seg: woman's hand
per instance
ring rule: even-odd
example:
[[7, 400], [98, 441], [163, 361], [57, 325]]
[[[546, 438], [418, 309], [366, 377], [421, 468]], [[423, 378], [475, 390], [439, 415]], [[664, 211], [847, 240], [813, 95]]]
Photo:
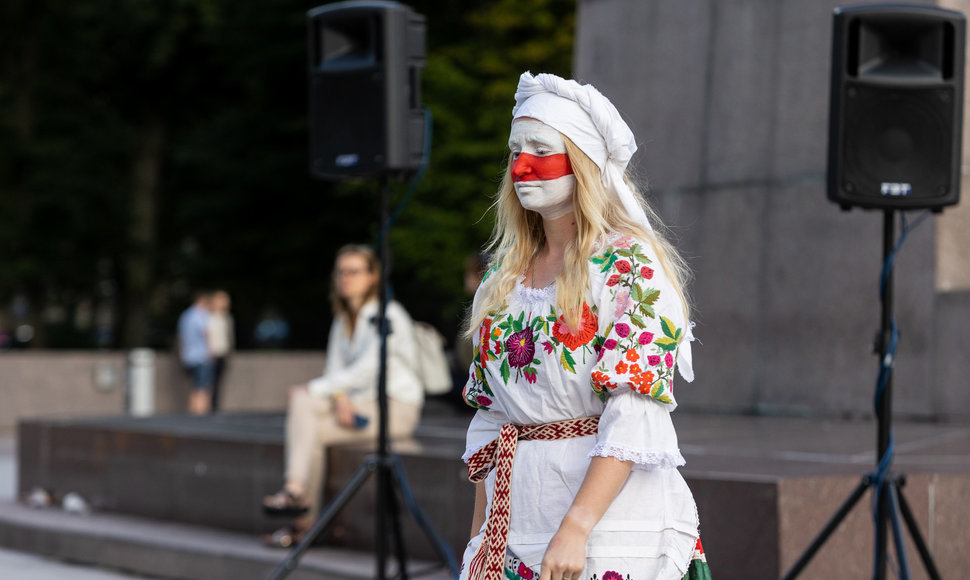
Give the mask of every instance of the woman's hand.
[[333, 397], [334, 407], [334, 413], [339, 425], [347, 429], [357, 429], [355, 417], [356, 409], [348, 397], [343, 394]]
[[586, 565], [586, 545], [588, 538], [588, 533], [579, 526], [573, 525], [565, 519], [559, 529], [550, 542], [544, 555], [541, 565], [541, 572], [539, 580], [579, 580], [580, 576]]
[[632, 468], [632, 462], [618, 460], [612, 457], [592, 457], [585, 478], [558, 530], [551, 540], [542, 560], [540, 580], [578, 580], [585, 566], [586, 556], [586, 543], [592, 530], [602, 517], [625, 484]]

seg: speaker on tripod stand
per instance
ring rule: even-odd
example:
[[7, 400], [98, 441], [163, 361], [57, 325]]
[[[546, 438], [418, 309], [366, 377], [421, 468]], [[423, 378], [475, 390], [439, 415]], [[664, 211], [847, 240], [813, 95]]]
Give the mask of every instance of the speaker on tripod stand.
[[908, 229], [895, 241], [894, 214], [897, 210], [925, 209], [937, 212], [959, 201], [961, 173], [965, 19], [961, 13], [923, 5], [873, 4], [834, 9], [827, 197], [845, 210], [855, 207], [883, 210], [883, 265], [880, 280], [881, 326], [875, 346], [879, 367], [874, 407], [877, 421], [876, 469], [865, 476], [783, 578], [789, 580], [796, 578], [870, 488], [874, 497], [874, 580], [885, 580], [888, 564], [889, 527], [895, 544], [900, 578], [909, 578], [903, 535], [904, 522], [930, 579], [939, 580], [939, 573], [902, 490], [906, 476], [891, 471], [893, 455], [892, 424], [892, 371], [898, 334], [893, 313], [893, 262]]
[[393, 332], [387, 317], [391, 267], [389, 233], [391, 222], [389, 180], [415, 174], [414, 187], [427, 163], [430, 149], [430, 118], [420, 105], [420, 72], [425, 63], [424, 18], [402, 4], [386, 0], [352, 0], [323, 5], [308, 12], [308, 49], [310, 92], [310, 174], [321, 179], [376, 178], [380, 185], [380, 235], [377, 243], [381, 264], [378, 325], [381, 335], [377, 386], [378, 434], [375, 453], [368, 457], [322, 512], [268, 579], [282, 580], [297, 567], [300, 558], [372, 476], [376, 478], [375, 533], [376, 579], [383, 580], [388, 576], [388, 549], [393, 549], [396, 561], [395, 577], [407, 580], [410, 574], [400, 515], [400, 501], [423, 531], [452, 577], [457, 577], [460, 568], [451, 548], [436, 530], [412, 494], [400, 457], [391, 453], [388, 437], [388, 334]]

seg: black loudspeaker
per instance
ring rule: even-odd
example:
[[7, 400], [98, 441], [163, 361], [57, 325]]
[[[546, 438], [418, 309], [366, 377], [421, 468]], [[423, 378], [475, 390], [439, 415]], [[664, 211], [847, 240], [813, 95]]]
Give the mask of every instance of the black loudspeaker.
[[421, 165], [425, 134], [425, 124], [420, 95], [420, 74], [425, 62], [425, 23], [423, 17], [397, 2], [352, 0], [320, 6], [308, 12], [310, 172], [313, 176], [325, 179], [363, 177], [414, 172]]
[[851, 207], [893, 209], [939, 209], [959, 202], [961, 163], [965, 22], [963, 14], [933, 7], [890, 4], [837, 7], [834, 12], [827, 191], [829, 199], [847, 209]]

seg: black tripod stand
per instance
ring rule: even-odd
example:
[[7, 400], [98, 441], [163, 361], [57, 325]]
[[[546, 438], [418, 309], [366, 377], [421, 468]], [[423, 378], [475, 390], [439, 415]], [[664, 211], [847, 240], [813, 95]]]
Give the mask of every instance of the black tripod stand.
[[907, 580], [909, 575], [898, 514], [901, 514], [930, 579], [939, 580], [940, 576], [904, 495], [905, 475], [890, 472], [893, 445], [891, 428], [892, 414], [892, 369], [897, 333], [892, 312], [892, 269], [894, 257], [906, 234], [906, 230], [894, 249], [894, 210], [887, 208], [884, 212], [883, 233], [883, 269], [881, 283], [881, 326], [875, 349], [880, 359], [880, 370], [875, 403], [878, 434], [878, 455], [876, 471], [865, 475], [854, 490], [802, 555], [785, 575], [782, 580], [791, 580], [800, 573], [865, 493], [871, 487], [876, 495], [874, 580], [884, 580], [886, 576], [888, 553], [887, 525], [890, 521], [899, 564], [899, 578]]
[[377, 567], [376, 579], [383, 580], [387, 577], [387, 558], [388, 540], [392, 539], [397, 561], [397, 578], [408, 579], [407, 560], [401, 526], [396, 488], [400, 493], [411, 515], [422, 528], [453, 577], [459, 576], [458, 564], [449, 546], [435, 530], [412, 494], [400, 458], [390, 453], [387, 429], [387, 336], [391, 331], [386, 315], [388, 296], [390, 261], [389, 232], [390, 219], [388, 179], [386, 175], [380, 178], [381, 214], [380, 256], [383, 266], [381, 273], [378, 322], [381, 336], [378, 381], [379, 430], [377, 453], [369, 456], [331, 502], [321, 512], [317, 519], [301, 540], [267, 579], [276, 580], [284, 578], [297, 567], [300, 558], [315, 540], [328, 526], [372, 474], [377, 477], [375, 538]]

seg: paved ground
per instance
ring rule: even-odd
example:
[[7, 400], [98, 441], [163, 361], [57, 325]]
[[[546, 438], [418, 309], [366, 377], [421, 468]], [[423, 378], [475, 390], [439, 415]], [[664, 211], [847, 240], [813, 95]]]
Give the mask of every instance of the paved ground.
[[[0, 578], [12, 580], [140, 580], [143, 578], [99, 569], [84, 565], [76, 565], [0, 548]], [[13, 438], [0, 438], [0, 501], [10, 501], [15, 498], [16, 490], [17, 472], [15, 450], [15, 442]]]
[[81, 565], [73, 565], [50, 560], [31, 555], [4, 549], [0, 549], [0, 577], [12, 580], [126, 580], [141, 579], [141, 577], [120, 574]]

